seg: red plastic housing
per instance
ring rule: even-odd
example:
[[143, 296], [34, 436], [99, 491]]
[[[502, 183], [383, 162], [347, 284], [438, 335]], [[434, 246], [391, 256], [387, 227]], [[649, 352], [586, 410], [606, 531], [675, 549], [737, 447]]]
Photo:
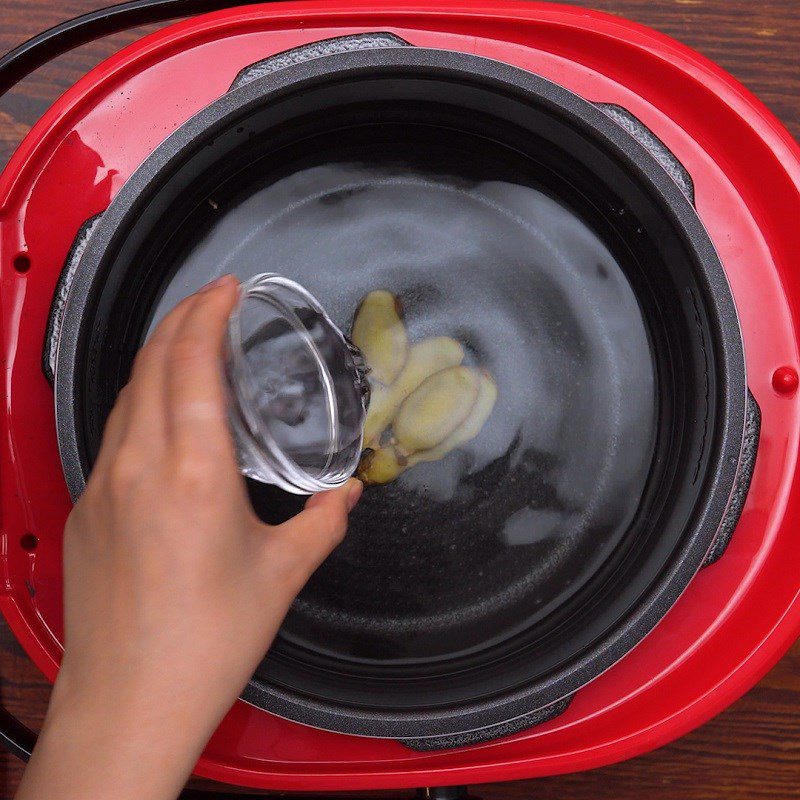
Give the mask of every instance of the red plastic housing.
[[747, 505], [728, 551], [718, 563], [700, 573], [671, 612], [642, 645], [576, 696], [566, 713], [551, 722], [496, 742], [443, 752], [418, 754], [395, 742], [333, 734], [282, 720], [239, 701], [223, 721], [196, 768], [199, 775], [246, 786], [288, 790], [333, 790], [457, 784], [540, 776], [595, 767], [639, 754], [678, 737], [722, 710], [760, 679], [800, 634], [800, 572], [797, 568], [797, 526], [800, 521], [798, 355], [800, 288], [796, 246], [800, 216], [800, 149], [771, 113], [736, 81], [702, 57], [665, 36], [614, 17], [570, 7], [499, 2], [424, 5], [398, 0], [384, 6], [363, 0], [340, 3], [306, 2], [252, 6], [195, 18], [146, 37], [98, 66], [64, 95], [26, 137], [0, 178], [0, 303], [5, 400], [0, 443], [2, 578], [0, 608], [29, 655], [51, 680], [57, 672], [62, 630], [61, 537], [70, 504], [58, 457], [52, 393], [40, 365], [47, 315], [57, 278], [79, 224], [104, 209], [120, 186], [157, 144], [195, 112], [226, 91], [242, 66], [309, 41], [361, 31], [393, 31], [415, 45], [459, 50], [505, 61], [554, 80], [589, 100], [621, 104], [648, 125], [680, 159], [695, 180], [697, 208], [721, 256], [738, 307], [745, 344], [749, 384], [763, 414], [760, 450]]

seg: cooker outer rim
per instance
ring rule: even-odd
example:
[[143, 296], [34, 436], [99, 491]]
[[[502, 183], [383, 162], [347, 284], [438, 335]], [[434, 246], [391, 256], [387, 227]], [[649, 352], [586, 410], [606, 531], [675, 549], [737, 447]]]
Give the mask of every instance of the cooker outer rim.
[[453, 78], [517, 91], [569, 117], [570, 121], [605, 141], [649, 189], [657, 194], [694, 258], [716, 340], [720, 386], [717, 444], [708, 473], [713, 475], [695, 512], [696, 524], [669, 566], [632, 615], [566, 669], [532, 686], [462, 708], [392, 714], [354, 709], [340, 709], [281, 691], [276, 687], [251, 681], [242, 698], [277, 715], [325, 729], [368, 736], [411, 739], [465, 732], [508, 721], [566, 697], [600, 675], [640, 642], [659, 622], [687, 586], [703, 562], [727, 506], [736, 475], [744, 431], [746, 386], [744, 352], [733, 297], [718, 256], [698, 215], [681, 190], [644, 147], [595, 106], [566, 89], [540, 76], [495, 60], [455, 51], [405, 47], [375, 51], [367, 50], [333, 55], [293, 65], [269, 76], [256, 79], [214, 101], [168, 137], [134, 173], [104, 213], [79, 264], [65, 312], [56, 365], [56, 418], [60, 455], [71, 496], [77, 499], [84, 487], [84, 469], [80, 459], [78, 431], [74, 414], [78, 388], [74, 379], [79, 362], [85, 312], [102, 278], [99, 272], [103, 257], [152, 185], [168, 174], [190, 147], [224, 129], [238, 116], [270, 99], [284, 98], [322, 80], [346, 79], [399, 68], [422, 74], [431, 70]]

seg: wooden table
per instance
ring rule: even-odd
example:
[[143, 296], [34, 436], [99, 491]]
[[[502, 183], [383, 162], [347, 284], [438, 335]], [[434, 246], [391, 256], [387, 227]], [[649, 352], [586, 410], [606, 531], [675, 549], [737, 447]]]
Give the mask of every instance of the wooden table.
[[[717, 718], [677, 742], [648, 755], [596, 771], [550, 779], [484, 786], [479, 793], [487, 800], [534, 798], [541, 800], [640, 800], [743, 800], [800, 798], [800, 643], [754, 690]], [[709, 56], [747, 85], [780, 117], [795, 137], [800, 139], [800, 1], [794, 0], [593, 0], [592, 7], [628, 17], [667, 33]], [[142, 29], [103, 40], [62, 57], [29, 78], [0, 102], [0, 165], [4, 164], [28, 128], [64, 90], [102, 59], [147, 30]], [[40, 725], [50, 690], [3, 624], [0, 630], [0, 690], [3, 702], [31, 725]], [[108, 4], [97, 0], [0, 0], [0, 50], [4, 51], [58, 21]], [[12, 797], [21, 773], [21, 764], [4, 753], [0, 757], [0, 800]]]

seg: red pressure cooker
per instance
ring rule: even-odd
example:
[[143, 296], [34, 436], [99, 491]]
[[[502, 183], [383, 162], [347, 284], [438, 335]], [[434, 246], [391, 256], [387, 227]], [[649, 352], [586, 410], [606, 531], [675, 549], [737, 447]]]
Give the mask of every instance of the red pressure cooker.
[[[369, 290], [388, 289], [402, 302], [411, 341], [442, 333], [460, 342], [466, 360], [492, 371], [499, 398], [486, 426], [465, 446], [364, 493], [347, 538], [312, 578], [292, 607], [274, 644], [203, 752], [195, 774], [240, 787], [307, 792], [433, 787], [426, 796], [466, 797], [466, 784], [551, 775], [602, 766], [656, 748], [705, 722], [756, 683], [800, 634], [800, 577], [793, 567], [800, 494], [798, 478], [800, 282], [794, 260], [800, 204], [800, 148], [769, 111], [731, 77], [686, 47], [634, 23], [583, 9], [541, 3], [271, 3], [248, 6], [211, 0], [138, 0], [86, 15], [47, 31], [0, 60], [0, 92], [58, 53], [107, 33], [178, 16], [208, 12], [150, 34], [99, 65], [62, 96], [27, 135], [0, 177], [0, 300], [6, 380], [0, 479], [5, 580], [0, 609], [29, 656], [52, 681], [57, 673], [63, 635], [61, 540], [65, 517], [86, 483], [109, 412], [141, 342], [157, 319], [222, 265], [242, 278], [278, 271], [308, 287], [344, 329]], [[298, 497], [251, 481], [247, 486], [256, 512], [270, 523], [297, 512]], [[3, 710], [1, 738], [20, 757], [29, 757], [36, 736]]]

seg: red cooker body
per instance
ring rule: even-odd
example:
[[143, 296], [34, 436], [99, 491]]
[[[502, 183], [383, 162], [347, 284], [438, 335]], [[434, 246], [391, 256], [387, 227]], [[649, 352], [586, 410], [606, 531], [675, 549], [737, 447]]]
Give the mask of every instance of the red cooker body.
[[571, 7], [497, 2], [424, 5], [351, 0], [341, 4], [305, 2], [251, 6], [194, 18], [147, 36], [101, 64], [59, 99], [24, 140], [0, 178], [0, 299], [5, 402], [0, 441], [3, 576], [0, 608], [29, 655], [51, 680], [57, 672], [62, 631], [61, 536], [70, 504], [58, 457], [52, 393], [40, 367], [46, 320], [59, 272], [80, 223], [106, 208], [116, 191], [155, 146], [199, 109], [225, 92], [242, 67], [288, 48], [319, 39], [363, 31], [392, 31], [417, 46], [459, 50], [504, 61], [547, 77], [587, 99], [621, 104], [649, 126], [680, 159], [694, 179], [697, 209], [719, 252], [737, 303], [745, 345], [749, 385], [763, 412], [761, 443], [749, 497], [731, 545], [720, 562], [701, 572], [656, 630], [638, 648], [576, 696], [566, 713], [548, 723], [492, 743], [436, 753], [414, 753], [396, 742], [335, 734], [293, 724], [238, 701], [220, 726], [195, 769], [202, 776], [253, 787], [292, 790], [366, 789], [471, 783], [547, 775], [595, 767], [637, 755], [680, 736], [720, 711], [754, 684], [800, 635], [800, 572], [797, 568], [797, 527], [800, 520], [798, 354], [800, 287], [797, 240], [800, 217], [800, 148], [770, 112], [735, 80], [693, 51], [660, 34], [621, 19]]

